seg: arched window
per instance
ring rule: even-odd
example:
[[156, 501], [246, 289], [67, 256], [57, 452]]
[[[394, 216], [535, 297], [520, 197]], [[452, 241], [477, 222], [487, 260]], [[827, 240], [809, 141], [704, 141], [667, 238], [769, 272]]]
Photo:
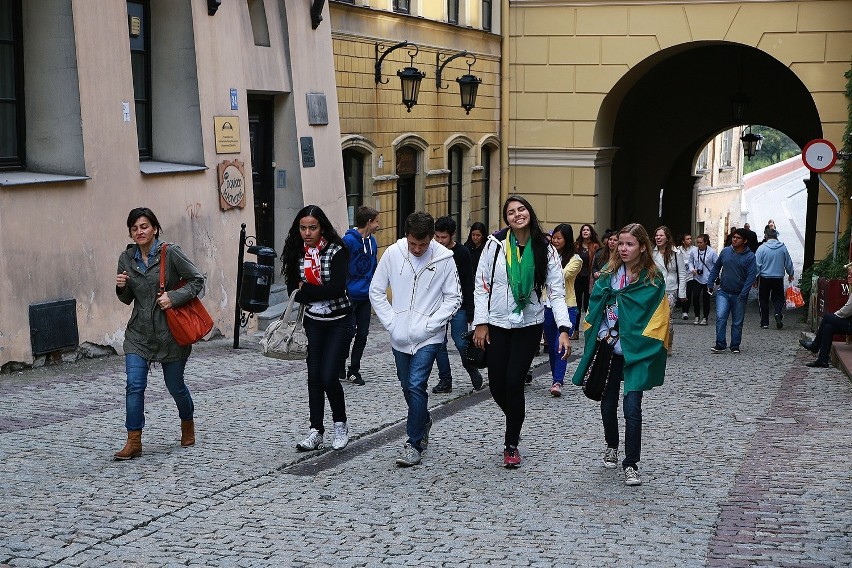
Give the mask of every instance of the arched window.
[[490, 211], [491, 168], [491, 162], [492, 150], [487, 146], [483, 146], [481, 154], [481, 164], [483, 168], [482, 175], [482, 179], [478, 203], [473, 203], [471, 207], [476, 206], [476, 210], [471, 212], [472, 221], [480, 221], [489, 227]]
[[464, 147], [457, 145], [450, 148], [448, 159], [449, 170], [448, 181], [448, 199], [447, 214], [453, 218], [456, 222], [457, 230], [461, 230], [462, 226], [461, 221], [462, 199], [463, 163], [463, 157]]
[[364, 155], [352, 148], [343, 150], [343, 158], [344, 176], [348, 221], [349, 228], [354, 226], [354, 217], [356, 209], [363, 204], [364, 196]]

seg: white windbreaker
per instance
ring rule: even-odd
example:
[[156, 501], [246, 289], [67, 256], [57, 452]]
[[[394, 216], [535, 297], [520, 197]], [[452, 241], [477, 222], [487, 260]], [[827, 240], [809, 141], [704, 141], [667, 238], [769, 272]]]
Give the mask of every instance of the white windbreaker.
[[667, 293], [676, 293], [678, 298], [686, 298], [686, 285], [687, 279], [686, 268], [686, 264], [680, 251], [674, 249], [673, 253], [669, 266], [665, 266], [663, 255], [655, 245], [652, 251], [653, 259], [657, 267], [665, 279]]
[[[415, 274], [406, 238], [401, 238], [384, 251], [370, 285], [369, 297], [376, 314], [383, 326], [389, 331], [392, 349], [412, 355], [423, 346], [444, 341], [446, 324], [461, 305], [461, 289], [452, 251], [432, 240], [425, 253], [427, 261]], [[391, 289], [392, 300], [388, 302], [387, 289]]]
[[[506, 329], [525, 327], [544, 323], [544, 300], [533, 291], [530, 302], [517, 317], [509, 318], [516, 304], [508, 283], [506, 264], [506, 257], [502, 241], [498, 237], [505, 239], [506, 229], [494, 235], [489, 236], [481, 255], [474, 282], [474, 296], [475, 312], [473, 325], [489, 324]], [[555, 320], [558, 327], [572, 328], [565, 299], [564, 278], [557, 251], [550, 245], [548, 251], [548, 267], [545, 285], [547, 296], [550, 300]], [[490, 306], [489, 310], [489, 285], [491, 289]], [[492, 279], [492, 266], [494, 266], [494, 273]]]

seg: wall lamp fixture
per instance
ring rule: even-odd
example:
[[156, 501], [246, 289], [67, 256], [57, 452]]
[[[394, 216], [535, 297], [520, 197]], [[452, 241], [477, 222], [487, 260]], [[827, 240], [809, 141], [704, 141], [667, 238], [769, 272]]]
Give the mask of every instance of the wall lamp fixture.
[[759, 134], [753, 134], [751, 131], [751, 124], [748, 127], [748, 132], [741, 136], [741, 141], [743, 145], [744, 154], [748, 158], [749, 162], [753, 156], [760, 150], [763, 140], [763, 136]]
[[466, 62], [468, 66], [468, 73], [456, 79], [460, 87], [461, 105], [469, 115], [471, 109], [475, 107], [475, 102], [479, 85], [482, 81], [470, 73], [471, 67], [476, 61], [476, 57], [466, 51], [462, 51], [449, 56], [442, 60], [443, 54], [438, 52], [436, 56], [436, 89], [449, 88], [442, 83], [442, 76], [443, 70], [450, 61], [460, 57], [471, 57], [472, 61], [468, 59]]
[[392, 46], [387, 47], [379, 43], [375, 44], [376, 55], [375, 70], [375, 80], [376, 84], [384, 84], [388, 83], [389, 79], [382, 80], [381, 66], [383, 61], [389, 54], [397, 49], [404, 47], [409, 47], [408, 54], [411, 60], [411, 65], [397, 72], [401, 81], [402, 101], [410, 114], [412, 106], [417, 105], [417, 100], [421, 81], [427, 75], [423, 72], [420, 72], [413, 64], [414, 57], [418, 54], [419, 48], [414, 44], [410, 44], [407, 40]]

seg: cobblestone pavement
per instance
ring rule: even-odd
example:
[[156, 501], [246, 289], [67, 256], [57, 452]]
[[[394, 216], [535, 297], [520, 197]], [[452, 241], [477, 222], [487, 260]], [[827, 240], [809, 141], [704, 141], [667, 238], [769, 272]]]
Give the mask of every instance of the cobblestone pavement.
[[535, 382], [526, 389], [527, 415], [521, 442], [523, 467], [506, 471], [501, 461], [503, 418], [486, 390], [473, 393], [454, 353], [455, 391], [429, 397], [436, 421], [423, 464], [406, 470], [394, 466], [404, 440], [405, 409], [385, 333], [375, 321], [363, 364], [367, 386], [344, 385], [353, 441], [342, 451], [306, 455], [293, 448], [308, 428], [304, 362], [284, 362], [261, 357], [250, 337], [237, 352], [223, 339], [196, 347], [186, 372], [195, 399], [198, 445], [180, 448], [178, 417], [157, 368], [149, 384], [143, 456], [128, 462], [113, 462], [111, 454], [123, 445], [123, 358], [117, 357], [0, 376], [0, 566], [371, 566], [375, 565], [470, 566], [851, 566], [852, 558], [852, 481], [846, 458], [852, 450], [852, 385], [838, 370], [804, 368], [811, 356], [796, 346], [803, 324], [790, 312], [784, 330], [760, 330], [753, 305], [747, 314], [741, 354], [710, 355], [715, 329], [679, 321], [665, 385], [645, 394], [641, 487], [625, 487], [620, 471], [602, 468], [603, 437], [598, 407], [569, 385], [561, 399], [550, 397], [547, 364], [537, 367]]

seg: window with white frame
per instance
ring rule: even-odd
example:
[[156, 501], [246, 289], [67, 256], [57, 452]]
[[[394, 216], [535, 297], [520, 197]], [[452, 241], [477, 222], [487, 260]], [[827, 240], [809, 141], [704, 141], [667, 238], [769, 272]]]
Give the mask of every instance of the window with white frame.
[[732, 167], [732, 150], [733, 130], [728, 130], [722, 133], [721, 158], [721, 167]]
[[393, 0], [393, 11], [397, 13], [407, 14], [411, 14], [411, 0]]

